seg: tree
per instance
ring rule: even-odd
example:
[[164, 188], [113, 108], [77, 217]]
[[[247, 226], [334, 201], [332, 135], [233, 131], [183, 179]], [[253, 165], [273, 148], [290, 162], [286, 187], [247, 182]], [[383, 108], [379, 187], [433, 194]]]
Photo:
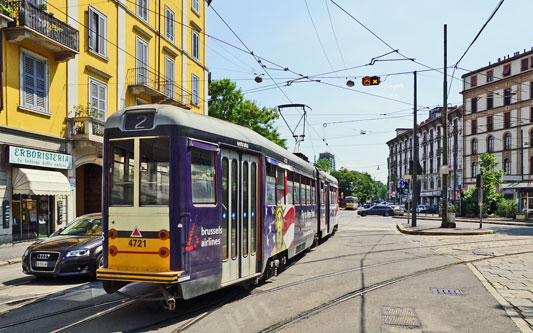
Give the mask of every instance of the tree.
[[274, 121], [279, 118], [279, 114], [276, 108], [259, 107], [252, 101], [245, 99], [240, 88], [238, 89], [236, 84], [227, 79], [223, 79], [218, 81], [212, 81], [209, 86], [209, 115], [221, 119], [249, 128], [286, 149], [286, 139], [282, 139], [278, 131], [274, 126]]
[[494, 155], [486, 153], [480, 154], [480, 170], [483, 174], [483, 183], [482, 187], [483, 191], [483, 206], [486, 213], [490, 215], [496, 211], [499, 203], [503, 199], [503, 195], [501, 193], [497, 193], [496, 188], [503, 182], [502, 178], [505, 173], [502, 169], [496, 170], [498, 163]]
[[315, 164], [316, 167], [323, 171], [327, 172], [331, 172], [332, 170], [331, 165], [329, 160], [322, 158], [324, 159], [319, 159]]
[[331, 175], [337, 179], [339, 184], [339, 192], [344, 192], [344, 197], [349, 196], [354, 196], [358, 198], [359, 202], [365, 202], [373, 198], [377, 199], [386, 197], [387, 187], [381, 182], [373, 180], [370, 174], [363, 172], [363, 173], [353, 170], [348, 170], [344, 168], [339, 169], [341, 170], [331, 171]]

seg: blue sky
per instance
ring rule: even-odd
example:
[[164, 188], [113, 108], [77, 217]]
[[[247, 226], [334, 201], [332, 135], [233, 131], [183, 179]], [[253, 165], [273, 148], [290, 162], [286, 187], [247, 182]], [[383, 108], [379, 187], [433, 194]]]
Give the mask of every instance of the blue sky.
[[[212, 38], [208, 38], [208, 65], [213, 79], [230, 78], [241, 88], [247, 99], [254, 100], [259, 106], [274, 107], [281, 104], [293, 103], [306, 104], [312, 109], [308, 114], [305, 140], [299, 149], [311, 159], [321, 152], [328, 151], [335, 154], [337, 166], [368, 172], [377, 180], [386, 182], [388, 149], [385, 143], [396, 135], [394, 130], [399, 127], [412, 127], [413, 91], [413, 71], [418, 71], [418, 122], [427, 118], [427, 108], [443, 104], [443, 74], [423, 66], [443, 69], [443, 24], [448, 26], [448, 66], [454, 66], [501, 0], [438, 1], [434, 0], [376, 1], [330, 0], [272, 0], [268, 1], [246, 0], [213, 0], [208, 19], [208, 34], [242, 49], [243, 45], [214, 12], [213, 7], [253, 53], [273, 63], [262, 61], [268, 67], [263, 69], [251, 55]], [[483, 67], [517, 51], [529, 50], [533, 47], [532, 0], [506, 0], [458, 66], [471, 71]], [[448, 100], [451, 105], [462, 105], [462, 82], [454, 78]], [[289, 150], [294, 150], [294, 138], [281, 118], [277, 123], [278, 130], [288, 141]], [[362, 87], [361, 78], [367, 75], [380, 75], [382, 82], [379, 86]], [[415, 58], [422, 66], [395, 53], [379, 58], [384, 60], [405, 59], [401, 61], [379, 61], [370, 66], [371, 59], [390, 52], [392, 47], [408, 58]], [[299, 121], [298, 110], [288, 110], [283, 113], [292, 129]], [[322, 82], [300, 80], [287, 84], [298, 77], [293, 72], [309, 76], [337, 71], [314, 79]], [[379, 37], [381, 41], [339, 8], [336, 3]], [[258, 84], [253, 80], [256, 74], [262, 74], [263, 82]], [[348, 78], [356, 83], [351, 89], [345, 85]], [[465, 70], [457, 69], [454, 76], [459, 79]], [[295, 132], [302, 133], [301, 127]]]

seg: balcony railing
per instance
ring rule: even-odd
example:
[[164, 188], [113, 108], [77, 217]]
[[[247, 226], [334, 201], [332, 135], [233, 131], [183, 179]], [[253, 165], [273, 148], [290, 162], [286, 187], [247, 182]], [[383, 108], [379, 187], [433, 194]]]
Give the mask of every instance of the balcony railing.
[[177, 105], [181, 107], [189, 109], [191, 108], [190, 104], [192, 100], [192, 94], [189, 92], [184, 92], [183, 88], [174, 81], [166, 80], [164, 76], [151, 71], [147, 68], [140, 67], [129, 69], [127, 75], [127, 83], [129, 87], [129, 92], [136, 95], [142, 93], [152, 97], [153, 102]]
[[69, 119], [69, 121], [71, 124], [71, 139], [76, 140], [82, 140], [99, 143], [103, 144], [104, 127], [105, 121], [96, 118], [91, 116], [77, 116]]
[[6, 35], [8, 40], [17, 42], [26, 39], [40, 46], [49, 49], [56, 54], [56, 61], [64, 61], [69, 59], [79, 52], [79, 34], [78, 30], [61, 21], [52, 15], [37, 7], [33, 3], [23, 0], [11, 1], [5, 2], [8, 7], [16, 21], [11, 23]]

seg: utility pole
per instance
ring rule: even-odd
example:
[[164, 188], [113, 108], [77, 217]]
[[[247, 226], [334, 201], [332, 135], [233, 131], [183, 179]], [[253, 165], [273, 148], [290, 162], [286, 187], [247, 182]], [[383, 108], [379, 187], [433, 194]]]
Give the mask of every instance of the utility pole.
[[443, 133], [442, 141], [443, 139], [442, 159], [443, 163], [442, 168], [442, 186], [441, 193], [442, 215], [442, 219], [441, 228], [447, 228], [449, 227], [447, 219], [448, 205], [448, 175], [447, 140], [447, 26], [445, 23], [444, 28], [444, 70], [443, 93], [442, 123]]
[[418, 72], [414, 71], [414, 96], [413, 119], [413, 164], [412, 187], [412, 203], [411, 207], [412, 211], [412, 227], [416, 227], [417, 216], [416, 215], [416, 209], [418, 202], [418, 178], [417, 180], [418, 172], [418, 147], [417, 124], [417, 73]]

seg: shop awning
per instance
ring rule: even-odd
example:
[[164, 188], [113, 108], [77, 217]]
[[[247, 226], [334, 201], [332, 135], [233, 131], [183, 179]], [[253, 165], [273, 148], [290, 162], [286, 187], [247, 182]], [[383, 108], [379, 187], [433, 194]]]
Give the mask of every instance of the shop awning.
[[33, 169], [23, 168], [13, 168], [12, 181], [13, 179], [13, 193], [16, 194], [39, 195], [67, 195], [71, 193], [70, 183], [65, 175], [57, 171], [53, 171]]

